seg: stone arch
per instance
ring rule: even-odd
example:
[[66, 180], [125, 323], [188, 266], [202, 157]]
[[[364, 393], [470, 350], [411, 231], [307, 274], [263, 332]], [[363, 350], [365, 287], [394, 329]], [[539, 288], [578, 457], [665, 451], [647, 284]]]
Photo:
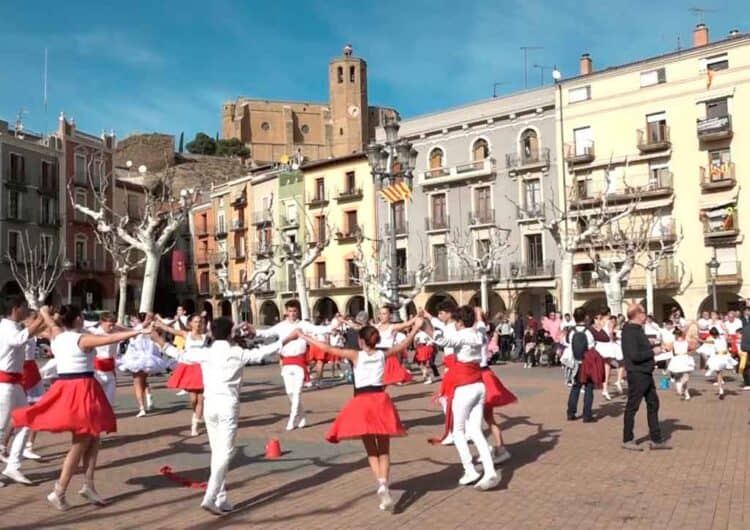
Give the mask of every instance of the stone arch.
[[280, 313], [277, 304], [270, 300], [266, 300], [261, 305], [259, 311], [259, 324], [265, 326], [272, 326], [280, 321]]
[[[364, 296], [360, 295], [356, 295], [351, 297], [346, 304], [346, 314], [349, 316], [354, 317], [361, 311], [365, 310]], [[368, 317], [371, 318], [374, 314], [372, 305], [368, 300], [367, 305]]]
[[[729, 310], [741, 310], [744, 305], [744, 300], [737, 292], [727, 291], [717, 289], [717, 308], [719, 312], [724, 313]], [[711, 293], [700, 304], [696, 318], [704, 311], [713, 311], [713, 297]]]
[[[497, 313], [506, 313], [506, 307], [505, 303], [497, 292], [493, 291], [488, 292], [489, 306], [485, 310], [491, 320]], [[470, 306], [475, 307], [481, 304], [481, 291], [477, 291], [471, 298], [468, 303]]]
[[92, 278], [87, 278], [79, 281], [72, 286], [72, 303], [83, 309], [89, 310], [102, 309], [102, 305], [104, 289], [100, 282]]
[[316, 321], [320, 320], [321, 321], [330, 320], [339, 312], [337, 304], [329, 297], [320, 297], [315, 303], [313, 307], [313, 319]]
[[232, 305], [230, 301], [228, 300], [222, 300], [220, 303], [220, 309], [221, 315], [222, 317], [231, 318], [232, 314]]

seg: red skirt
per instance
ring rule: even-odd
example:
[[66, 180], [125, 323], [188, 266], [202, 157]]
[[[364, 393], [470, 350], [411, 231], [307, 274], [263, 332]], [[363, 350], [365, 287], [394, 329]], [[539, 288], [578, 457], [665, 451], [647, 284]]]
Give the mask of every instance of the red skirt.
[[308, 362], [319, 361], [323, 361], [323, 362], [327, 361], [327, 356], [325, 352], [317, 347], [312, 345], [310, 345], [307, 352], [307, 356]]
[[35, 360], [25, 360], [23, 365], [22, 384], [24, 391], [27, 391], [37, 385], [42, 379], [38, 366]]
[[517, 398], [511, 391], [507, 389], [501, 381], [490, 368], [484, 368], [481, 372], [486, 391], [485, 402], [485, 407], [501, 407], [516, 402]]
[[583, 360], [579, 368], [578, 377], [580, 382], [584, 384], [591, 381], [596, 389], [603, 388], [604, 374], [604, 363], [602, 358], [595, 349], [590, 349], [585, 352]]
[[103, 432], [116, 432], [116, 417], [100, 383], [91, 376], [71, 379], [58, 378], [36, 404], [14, 410], [12, 414], [14, 425], [18, 427], [29, 427], [31, 431], [70, 432], [80, 435], [98, 436]]
[[383, 385], [392, 385], [394, 384], [412, 382], [413, 377], [409, 371], [403, 366], [395, 355], [391, 355], [386, 358], [383, 380]]
[[204, 390], [202, 374], [202, 370], [199, 364], [192, 364], [178, 363], [175, 369], [167, 382], [167, 388], [179, 389], [194, 392], [201, 392]]
[[414, 361], [420, 363], [427, 363], [431, 361], [435, 354], [435, 346], [428, 344], [417, 345]]
[[341, 440], [361, 438], [366, 435], [397, 436], [406, 436], [406, 430], [390, 397], [385, 391], [378, 392], [366, 392], [358, 394], [349, 400], [333, 422], [326, 436], [328, 442], [337, 443]]

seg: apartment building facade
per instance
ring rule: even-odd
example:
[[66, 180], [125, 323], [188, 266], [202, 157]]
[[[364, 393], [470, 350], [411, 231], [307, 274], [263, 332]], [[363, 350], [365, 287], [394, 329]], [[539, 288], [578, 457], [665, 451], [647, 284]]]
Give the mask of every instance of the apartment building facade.
[[[488, 310], [493, 313], [510, 309], [539, 313], [557, 307], [558, 289], [556, 278], [558, 253], [553, 241], [536, 221], [543, 212], [547, 201], [558, 196], [558, 187], [554, 88], [544, 87], [537, 89], [467, 105], [402, 121], [399, 135], [411, 141], [418, 152], [413, 182], [413, 200], [396, 206], [396, 228], [399, 267], [404, 289], [409, 289], [409, 272], [424, 262], [432, 262], [436, 269], [424, 292], [417, 297], [414, 304], [433, 311], [440, 301], [449, 299], [459, 304], [480, 304], [480, 276], [463, 264], [451, 250], [450, 239], [469, 241], [476, 256], [485, 253], [490, 239], [500, 235], [508, 240], [508, 248], [501, 262], [492, 275]], [[378, 200], [378, 219], [388, 219], [388, 203]], [[383, 224], [380, 231], [381, 237], [391, 232], [391, 227]], [[384, 132], [380, 129], [378, 139], [384, 138]]]
[[[0, 261], [0, 298], [21, 293], [20, 287], [12, 277], [9, 263], [11, 258], [22, 268], [24, 263], [24, 247], [29, 251], [26, 241], [41, 252], [40, 261], [44, 263], [52, 263], [57, 255], [61, 255], [60, 204], [66, 197], [60, 183], [59, 173], [63, 158], [62, 145], [56, 136], [45, 137], [25, 131], [21, 128], [11, 129], [6, 121], [0, 120], [0, 178], [2, 194], [0, 198], [0, 247], [2, 254]], [[59, 285], [50, 296], [50, 302], [58, 303], [64, 299]]]
[[[594, 70], [592, 59], [587, 53], [581, 58], [580, 75], [563, 81], [557, 86], [558, 127], [562, 116], [562, 137], [558, 139], [558, 148], [565, 151], [565, 161], [559, 165], [568, 187], [559, 189], [559, 202], [567, 201], [570, 211], [595, 207], [605, 194], [610, 204], [637, 202], [637, 213], [657, 220], [648, 236], [654, 249], [680, 241], [674, 252], [667, 254], [651, 275], [655, 290], [654, 307], [648, 309], [659, 319], [664, 318], [671, 307], [679, 306], [689, 319], [713, 307], [712, 292], [716, 284], [719, 311], [736, 307], [750, 292], [740, 264], [750, 258], [750, 250], [743, 237], [750, 228], [750, 218], [742, 215], [742, 206], [750, 196], [750, 191], [740, 186], [744, 172], [750, 171], [750, 153], [743, 147], [750, 138], [750, 124], [742, 118], [750, 106], [750, 35], [733, 32], [724, 39], [710, 43], [707, 26], [700, 24], [695, 28], [693, 47], [600, 71]], [[594, 307], [604, 304], [602, 289], [589, 256], [580, 249], [574, 261], [573, 302]], [[644, 301], [647, 271], [638, 266], [625, 287], [627, 301]], [[719, 264], [715, 279], [708, 263], [713, 260]]]

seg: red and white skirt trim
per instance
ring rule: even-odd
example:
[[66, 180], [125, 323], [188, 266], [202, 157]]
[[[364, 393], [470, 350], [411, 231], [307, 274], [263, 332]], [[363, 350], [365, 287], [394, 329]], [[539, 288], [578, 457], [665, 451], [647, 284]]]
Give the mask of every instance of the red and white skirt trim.
[[367, 435], [394, 436], [406, 436], [406, 429], [401, 422], [399, 415], [389, 395], [384, 391], [358, 393], [350, 400], [349, 400], [333, 422], [326, 436], [327, 440], [332, 443], [337, 443], [341, 440], [360, 438]]
[[383, 379], [383, 385], [390, 385], [410, 382], [414, 379], [411, 374], [400, 362], [397, 356], [391, 355], [386, 358]]
[[94, 379], [93, 374], [59, 374], [59, 377], [37, 403], [17, 409], [12, 413], [14, 425], [18, 427], [28, 427], [33, 431], [62, 432], [71, 432], [75, 434], [97, 436], [104, 432], [116, 432], [116, 418], [112, 408], [99, 382]]
[[202, 370], [199, 364], [194, 364], [178, 363], [175, 369], [166, 384], [167, 388], [179, 389], [194, 392], [202, 392], [204, 389]]

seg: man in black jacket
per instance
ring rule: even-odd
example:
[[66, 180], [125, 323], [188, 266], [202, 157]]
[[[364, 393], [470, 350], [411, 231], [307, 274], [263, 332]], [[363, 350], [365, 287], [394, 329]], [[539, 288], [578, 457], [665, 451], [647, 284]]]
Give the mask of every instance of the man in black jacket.
[[624, 415], [623, 448], [630, 450], [639, 451], [644, 450], [634, 442], [634, 425], [635, 415], [640, 405], [641, 400], [645, 397], [650, 438], [650, 449], [657, 449], [667, 448], [662, 439], [658, 418], [659, 401], [653, 376], [653, 371], [655, 366], [654, 351], [644, 331], [643, 326], [646, 320], [646, 314], [644, 308], [639, 304], [632, 304], [628, 309], [627, 315], [629, 321], [622, 327], [622, 348], [628, 383], [628, 397]]
[[741, 331], [740, 356], [740, 372], [743, 378], [743, 390], [750, 390], [750, 362], [748, 362], [748, 357], [750, 354], [750, 299], [745, 301], [746, 302], [741, 319], [742, 325]]

